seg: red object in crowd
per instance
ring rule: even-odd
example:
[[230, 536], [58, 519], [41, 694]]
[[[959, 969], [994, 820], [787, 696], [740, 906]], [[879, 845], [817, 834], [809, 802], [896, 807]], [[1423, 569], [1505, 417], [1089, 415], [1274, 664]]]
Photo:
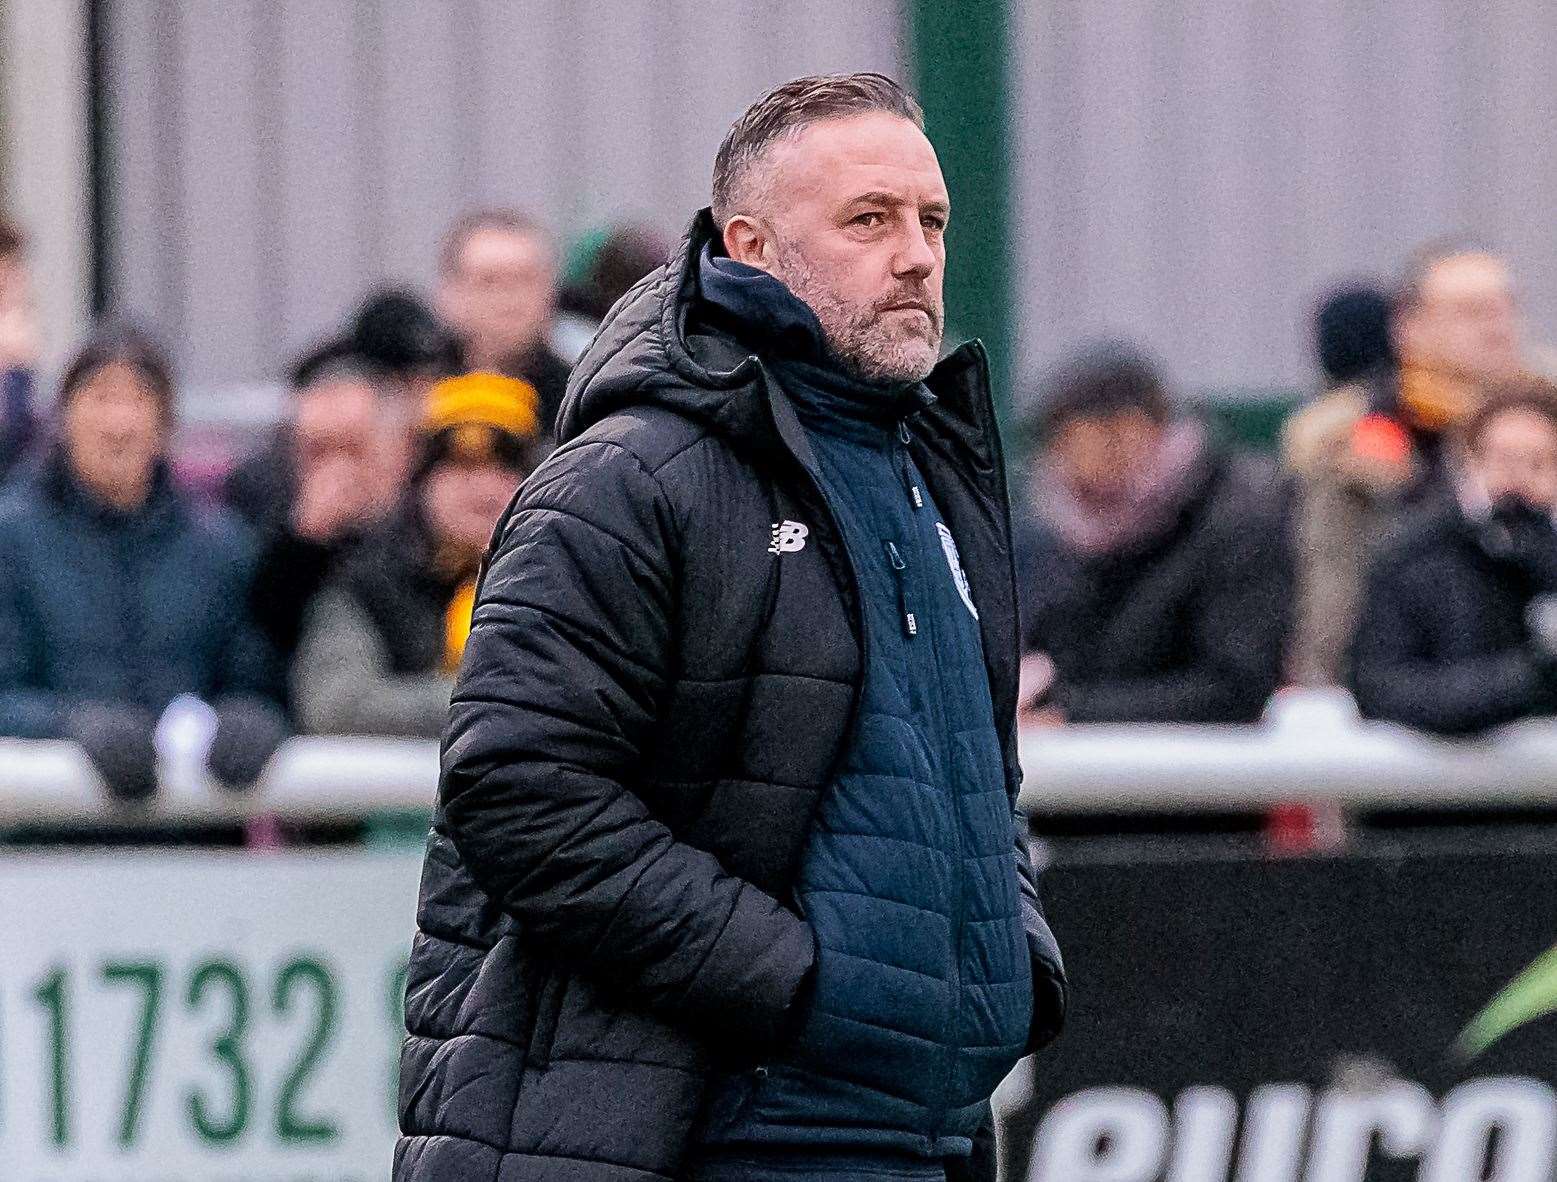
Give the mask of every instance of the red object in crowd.
[[1345, 840], [1344, 819], [1339, 809], [1332, 805], [1316, 805], [1299, 802], [1290, 802], [1273, 806], [1266, 815], [1265, 834], [1267, 852], [1276, 856], [1295, 856], [1333, 851], [1341, 847]]
[[1367, 415], [1357, 421], [1352, 431], [1351, 442], [1353, 453], [1360, 458], [1395, 467], [1402, 467], [1409, 464], [1412, 446], [1410, 437], [1405, 427], [1398, 420], [1388, 415], [1376, 412]]
[[285, 829], [279, 816], [271, 813], [261, 813], [247, 819], [244, 823], [244, 847], [256, 851], [276, 850], [284, 848], [289, 844]]

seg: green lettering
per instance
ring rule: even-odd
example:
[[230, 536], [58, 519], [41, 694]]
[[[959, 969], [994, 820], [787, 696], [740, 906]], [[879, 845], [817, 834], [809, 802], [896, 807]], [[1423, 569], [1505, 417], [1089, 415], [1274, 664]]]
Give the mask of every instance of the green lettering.
[[200, 1008], [207, 994], [217, 989], [225, 994], [227, 1020], [209, 1045], [210, 1055], [225, 1068], [229, 1079], [228, 1098], [219, 1115], [212, 1115], [216, 1107], [206, 1093], [192, 1089], [187, 1096], [187, 1110], [197, 1134], [205, 1141], [215, 1144], [228, 1144], [240, 1137], [247, 1127], [251, 1109], [252, 1079], [245, 1052], [249, 1015], [249, 990], [241, 970], [229, 960], [210, 960], [200, 965], [189, 980], [186, 1002], [191, 1011]]
[[287, 964], [277, 978], [273, 999], [274, 1011], [284, 1015], [291, 1009], [293, 996], [301, 988], [313, 992], [317, 1000], [314, 1024], [306, 1041], [285, 1078], [279, 1095], [276, 1116], [276, 1132], [283, 1140], [295, 1143], [316, 1143], [334, 1141], [340, 1135], [336, 1123], [329, 1117], [300, 1115], [297, 1110], [298, 1098], [325, 1055], [335, 1032], [338, 993], [333, 979], [322, 963], [309, 958], [299, 958]]
[[51, 972], [38, 986], [33, 996], [48, 1013], [50, 1028], [52, 1142], [57, 1147], [66, 1147], [70, 1144], [71, 1123], [69, 1119], [69, 1083], [67, 1070], [69, 1061], [67, 993], [67, 971], [62, 966]]
[[141, 990], [141, 1003], [137, 1036], [124, 1091], [118, 1139], [121, 1146], [130, 1147], [138, 1137], [144, 1097], [149, 1076], [154, 1036], [161, 1005], [163, 973], [161, 966], [150, 962], [109, 962], [102, 967], [102, 979], [107, 985], [129, 984]]

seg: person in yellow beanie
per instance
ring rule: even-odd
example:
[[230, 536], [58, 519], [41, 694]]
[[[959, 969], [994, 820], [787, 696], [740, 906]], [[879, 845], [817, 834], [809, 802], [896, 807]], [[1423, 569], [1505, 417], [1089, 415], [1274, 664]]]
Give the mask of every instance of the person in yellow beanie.
[[526, 382], [494, 373], [479, 372], [440, 381], [429, 391], [418, 429], [417, 454], [408, 494], [397, 512], [342, 559], [332, 581], [310, 605], [291, 675], [294, 698], [301, 726], [313, 733], [437, 736], [444, 722], [451, 686], [469, 631], [475, 577], [494, 526], [522, 480], [539, 460], [541, 434], [536, 390]]

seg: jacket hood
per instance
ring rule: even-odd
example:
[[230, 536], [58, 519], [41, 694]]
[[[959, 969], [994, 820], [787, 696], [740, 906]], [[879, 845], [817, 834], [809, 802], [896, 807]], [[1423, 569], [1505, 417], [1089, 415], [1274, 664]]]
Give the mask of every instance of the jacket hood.
[[[717, 232], [709, 209], [699, 210], [671, 259], [636, 284], [610, 311], [573, 370], [558, 419], [557, 439], [565, 444], [611, 413], [641, 404], [664, 407], [707, 425], [713, 431], [748, 446], [769, 447], [779, 444], [769, 403], [775, 386], [758, 355], [703, 313], [699, 284], [700, 256]], [[996, 468], [994, 408], [989, 394], [987, 360], [982, 344], [972, 340], [941, 360], [924, 383], [937, 400], [920, 415], [941, 425], [935, 436], [967, 453], [980, 468]]]
[[637, 405], [660, 405], [742, 438], [759, 429], [761, 385], [757, 360], [727, 334], [703, 331], [692, 320], [698, 301], [697, 269], [699, 251], [715, 235], [710, 212], [700, 210], [671, 258], [628, 291], [609, 312], [572, 371], [558, 418], [557, 439], [564, 444], [609, 414]]

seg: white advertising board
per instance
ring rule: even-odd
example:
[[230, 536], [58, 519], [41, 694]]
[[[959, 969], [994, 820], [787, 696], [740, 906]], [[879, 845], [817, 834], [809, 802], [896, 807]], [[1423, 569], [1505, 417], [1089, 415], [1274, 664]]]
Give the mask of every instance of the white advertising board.
[[410, 943], [420, 858], [414, 853], [97, 852], [0, 855], [0, 1178], [10, 1182], [374, 1182], [387, 1178], [395, 1134], [393, 1098], [401, 1033], [403, 974]]

